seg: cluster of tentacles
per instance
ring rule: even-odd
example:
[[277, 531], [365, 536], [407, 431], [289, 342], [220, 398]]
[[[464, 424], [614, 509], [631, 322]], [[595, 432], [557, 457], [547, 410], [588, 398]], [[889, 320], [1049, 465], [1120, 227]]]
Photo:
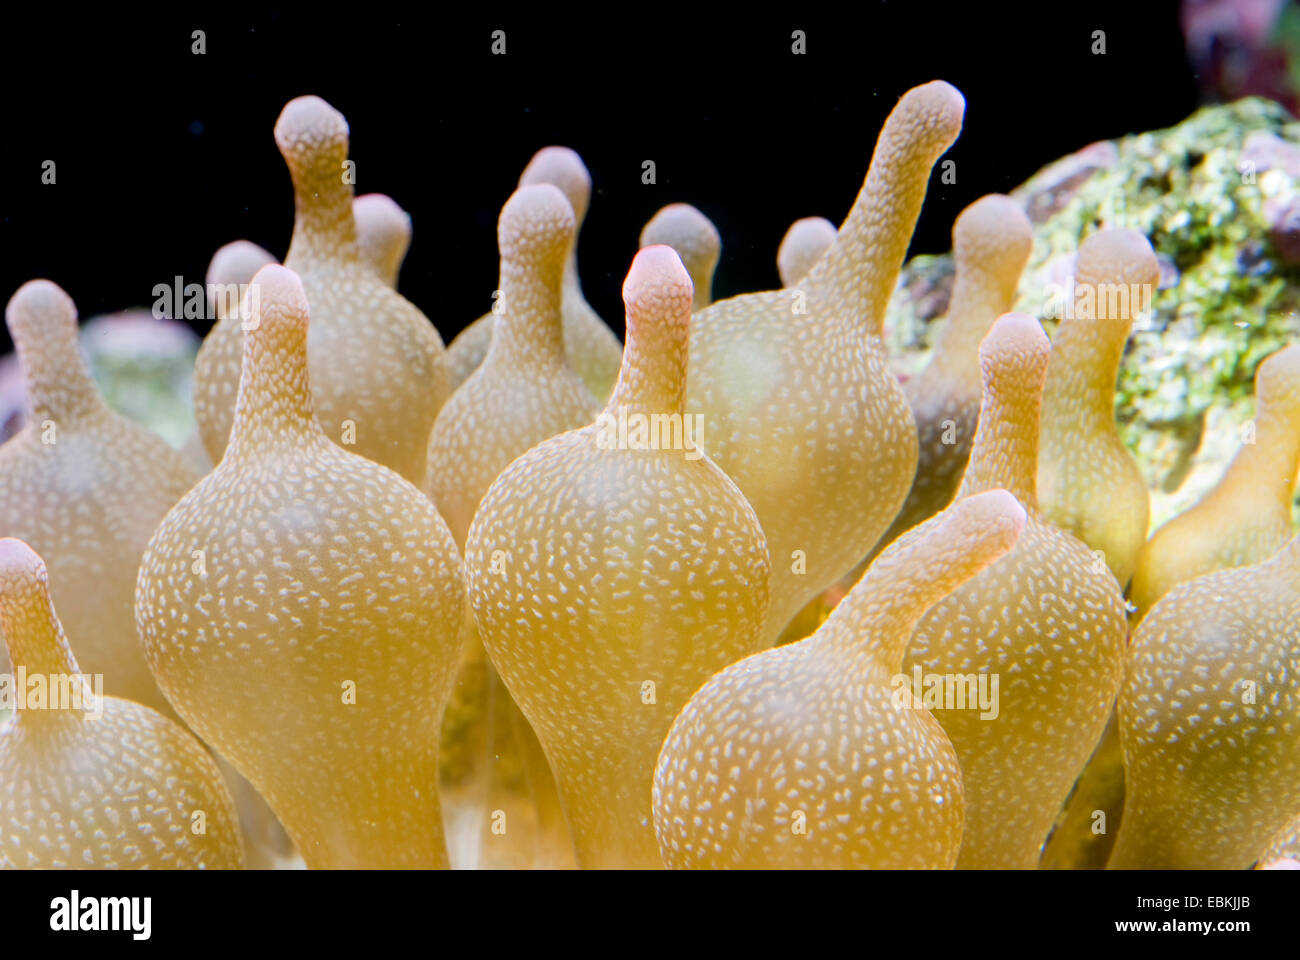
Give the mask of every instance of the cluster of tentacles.
[[[500, 278], [490, 309], [446, 347], [429, 319], [395, 290], [413, 225], [389, 197], [352, 195], [345, 118], [315, 96], [290, 101], [273, 131], [295, 187], [296, 223], [284, 262], [243, 240], [218, 250], [206, 278], [215, 322], [196, 360], [194, 411], [212, 468], [202, 476], [158, 438], [108, 408], [80, 356], [74, 303], [47, 280], [24, 284], [6, 310], [28, 389], [26, 426], [0, 450], [0, 614], [19, 702], [0, 730], [0, 865], [222, 867], [303, 860], [309, 867], [576, 866], [587, 867], [1228, 867], [1296, 863], [1300, 796], [1300, 545], [1290, 523], [1300, 445], [1300, 345], [1279, 351], [1257, 369], [1258, 413], [1222, 482], [1198, 505], [1148, 537], [1148, 488], [1115, 429], [1115, 380], [1126, 342], [1159, 277], [1155, 254], [1142, 234], [1110, 225], [1081, 238], [1067, 313], [1050, 340], [1035, 316], [1009, 312], [1034, 241], [1030, 220], [1010, 197], [986, 195], [955, 220], [953, 301], [927, 366], [903, 383], [891, 370], [881, 329], [934, 165], [960, 134], [965, 101], [948, 83], [907, 91], [884, 123], [862, 190], [838, 230], [820, 217], [795, 222], [777, 254], [783, 289], [711, 301], [720, 234], [697, 208], [672, 203], [646, 224], [624, 284], [625, 344], [583, 299], [575, 253], [593, 182], [573, 150], [548, 146], [529, 162], [498, 219]], [[826, 617], [823, 596], [839, 583], [844, 595]]]

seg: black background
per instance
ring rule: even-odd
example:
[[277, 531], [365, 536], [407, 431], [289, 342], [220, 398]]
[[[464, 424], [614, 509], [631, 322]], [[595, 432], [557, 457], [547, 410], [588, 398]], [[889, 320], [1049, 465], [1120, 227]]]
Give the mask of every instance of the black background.
[[[156, 283], [202, 282], [211, 252], [230, 239], [247, 238], [283, 257], [291, 232], [293, 208], [289, 177], [272, 139], [273, 124], [286, 100], [311, 92], [331, 101], [349, 120], [359, 193], [387, 192], [412, 214], [415, 234], [399, 288], [433, 320], [446, 340], [489, 307], [496, 282], [495, 218], [534, 150], [551, 143], [575, 147], [590, 167], [596, 189], [578, 250], [587, 299], [621, 332], [620, 286], [644, 222], [666, 202], [693, 202], [717, 224], [724, 243], [714, 296], [777, 287], [775, 253], [789, 222], [814, 213], [840, 223], [861, 185], [880, 124], [905, 89], [939, 77], [956, 85], [968, 100], [964, 132], [948, 156], [957, 162], [955, 186], [933, 180], [912, 252], [946, 251], [952, 222], [963, 207], [984, 193], [1010, 190], [1047, 162], [1098, 139], [1175, 124], [1196, 107], [1195, 81], [1185, 61], [1174, 2], [997, 4], [868, 1], [829, 14], [801, 5], [779, 14], [760, 4], [726, 17], [689, 5], [547, 6], [523, 16], [495, 6], [449, 14], [436, 5], [398, 14], [351, 3], [297, 11], [50, 12], [9, 24], [3, 62], [5, 124], [0, 142], [0, 297], [36, 276], [53, 279], [73, 295], [83, 316], [150, 303]], [[507, 31], [507, 55], [490, 55], [492, 30]], [[807, 32], [807, 54], [791, 54], [792, 30]], [[57, 162], [57, 184], [41, 184], [42, 160]], [[641, 163], [657, 163], [657, 185], [641, 184]], [[1105, 30], [1107, 54], [1092, 55], [1092, 31]], [[206, 31], [206, 55], [191, 54], [194, 29]]]

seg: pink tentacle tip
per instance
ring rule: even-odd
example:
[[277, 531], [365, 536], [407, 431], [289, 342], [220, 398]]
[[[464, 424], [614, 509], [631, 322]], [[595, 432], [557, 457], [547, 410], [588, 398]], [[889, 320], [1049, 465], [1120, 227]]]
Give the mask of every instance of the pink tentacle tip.
[[685, 313], [688, 320], [695, 290], [689, 274], [675, 250], [666, 245], [659, 244], [644, 248], [636, 254], [622, 288], [623, 298], [629, 314], [671, 309], [673, 314]]
[[968, 506], [969, 514], [972, 518], [984, 524], [996, 524], [1005, 525], [1011, 534], [1008, 538], [1008, 542], [1014, 542], [1022, 532], [1027, 521], [1027, 511], [1014, 495], [1002, 488], [970, 496], [965, 502]]
[[26, 543], [19, 538], [7, 537], [0, 540], [0, 579], [10, 581], [17, 577], [29, 578], [44, 581], [46, 577], [46, 569], [43, 559]]

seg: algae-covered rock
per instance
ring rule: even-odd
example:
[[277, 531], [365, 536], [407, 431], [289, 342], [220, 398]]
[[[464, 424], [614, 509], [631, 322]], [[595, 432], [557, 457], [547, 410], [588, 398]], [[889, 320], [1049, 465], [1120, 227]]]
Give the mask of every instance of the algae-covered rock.
[[[1094, 144], [1043, 169], [1012, 194], [1035, 222], [1035, 247], [1020, 284], [1015, 309], [1040, 317], [1050, 335], [1061, 313], [1079, 242], [1101, 228], [1131, 228], [1146, 234], [1161, 262], [1162, 274], [1149, 311], [1135, 325], [1120, 370], [1115, 406], [1121, 437], [1135, 455], [1152, 491], [1152, 529], [1192, 504], [1213, 485], [1242, 440], [1243, 426], [1254, 414], [1253, 379], [1257, 365], [1272, 352], [1300, 339], [1300, 266], [1288, 260], [1289, 207], [1300, 202], [1300, 125], [1278, 104], [1253, 98], [1200, 110], [1176, 127]], [[917, 256], [905, 266], [887, 314], [886, 333], [897, 373], [907, 378], [924, 364], [952, 285], [951, 256]]]

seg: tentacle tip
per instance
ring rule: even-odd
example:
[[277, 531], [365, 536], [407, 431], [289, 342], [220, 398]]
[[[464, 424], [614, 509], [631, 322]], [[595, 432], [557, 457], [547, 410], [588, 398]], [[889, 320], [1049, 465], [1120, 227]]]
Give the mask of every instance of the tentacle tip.
[[833, 242], [838, 234], [837, 226], [826, 218], [818, 216], [810, 216], [795, 220], [787, 230], [783, 243], [794, 242], [807, 238]]
[[1108, 281], [1139, 284], [1154, 288], [1159, 280], [1159, 264], [1148, 238], [1138, 230], [1130, 229], [1107, 228], [1098, 231], [1084, 240], [1078, 250], [1076, 272], [1080, 278], [1104, 279]]
[[910, 89], [904, 95], [899, 105], [925, 116], [927, 121], [954, 138], [960, 131], [964, 116], [965, 98], [956, 87], [943, 80], [935, 80]]
[[275, 257], [258, 245], [246, 240], [237, 240], [224, 245], [216, 251], [211, 260], [205, 278], [206, 284], [247, 284], [262, 267], [276, 262]]
[[1300, 344], [1294, 344], [1271, 353], [1260, 365], [1256, 374], [1256, 394], [1259, 401], [1268, 402], [1279, 400], [1300, 390]]
[[715, 226], [700, 210], [688, 203], [674, 203], [661, 208], [644, 227], [639, 238], [639, 248], [663, 244], [690, 249], [695, 255], [720, 251], [721, 239]]
[[563, 252], [571, 243], [576, 227], [575, 213], [564, 193], [551, 183], [538, 183], [521, 187], [513, 193], [503, 208], [498, 223], [498, 243], [503, 258], [527, 252], [540, 252], [544, 257]]
[[1008, 356], [1020, 358], [1028, 356], [1046, 357], [1050, 352], [1051, 344], [1038, 320], [1027, 313], [1012, 312], [1004, 314], [997, 319], [980, 344], [979, 353], [982, 362], [986, 363]]
[[42, 558], [23, 540], [12, 537], [0, 538], [0, 583], [8, 584], [18, 579], [46, 582], [48, 578], [46, 566]]
[[386, 231], [410, 233], [412, 221], [408, 212], [389, 196], [379, 193], [372, 193], [356, 197], [353, 202], [354, 215], [359, 224], [364, 221], [383, 227]]
[[282, 153], [286, 155], [303, 153], [332, 143], [346, 145], [349, 134], [348, 124], [340, 112], [320, 97], [312, 95], [296, 97], [286, 104], [277, 120], [274, 130], [276, 142]]
[[1032, 224], [1021, 205], [1009, 196], [998, 194], [988, 194], [976, 200], [961, 212], [954, 223], [953, 231], [954, 247], [972, 246], [985, 247], [991, 243], [1007, 247], [1015, 246], [1024, 248], [1026, 253], [1032, 244], [1033, 234]]
[[251, 329], [255, 330], [286, 323], [306, 325], [309, 317], [308, 303], [301, 280], [295, 272], [274, 262], [263, 267], [253, 276], [249, 286], [250, 312], [254, 319]]
[[580, 221], [584, 216], [589, 202], [592, 183], [588, 169], [577, 152], [565, 146], [547, 146], [536, 152], [522, 172], [518, 183], [519, 187], [542, 184], [550, 184], [561, 188]]
[[694, 295], [694, 287], [689, 273], [674, 248], [663, 244], [656, 244], [641, 249], [635, 256], [622, 288], [623, 299], [629, 315], [664, 312], [677, 316], [685, 315], [688, 323]]
[[1025, 508], [1015, 496], [1005, 489], [995, 489], [970, 496], [959, 502], [965, 513], [979, 529], [991, 530], [996, 528], [1001, 534], [998, 539], [1007, 549], [1016, 542], [1026, 525], [1028, 516]]
[[46, 328], [56, 325], [75, 327], [77, 320], [76, 306], [70, 296], [57, 285], [49, 280], [36, 279], [24, 283], [12, 296], [6, 308], [6, 322], [11, 332], [17, 339], [23, 329]]

